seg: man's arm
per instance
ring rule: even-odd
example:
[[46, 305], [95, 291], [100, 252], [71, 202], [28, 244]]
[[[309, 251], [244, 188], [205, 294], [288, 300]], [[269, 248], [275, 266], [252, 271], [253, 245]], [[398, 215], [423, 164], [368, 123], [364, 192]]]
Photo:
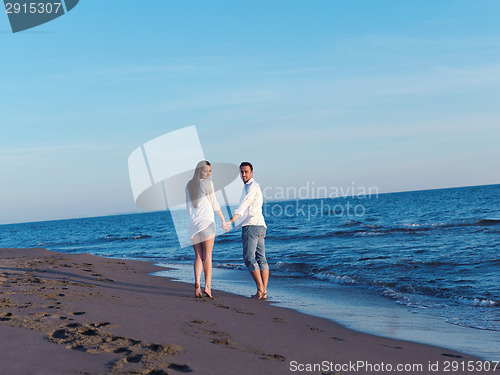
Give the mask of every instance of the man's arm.
[[256, 199], [257, 195], [257, 189], [253, 188], [250, 188], [245, 197], [242, 201], [239, 206], [235, 211], [235, 213], [231, 219], [223, 225], [223, 229], [227, 232], [230, 228], [232, 223], [237, 220], [243, 215], [250, 205]]
[[228, 228], [231, 228], [231, 224], [233, 223], [241, 217], [241, 215], [235, 214], [234, 214], [232, 218], [230, 219], [232, 220], [226, 221], [226, 223]]

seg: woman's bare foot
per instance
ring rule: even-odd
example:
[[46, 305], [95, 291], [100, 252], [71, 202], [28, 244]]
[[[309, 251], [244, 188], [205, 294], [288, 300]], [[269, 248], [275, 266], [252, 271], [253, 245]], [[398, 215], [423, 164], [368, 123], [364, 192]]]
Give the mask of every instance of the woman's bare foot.
[[205, 287], [204, 291], [202, 292], [206, 295], [205, 296], [211, 299], [214, 299], [214, 297], [212, 296], [210, 288]]
[[199, 283], [195, 283], [195, 297], [198, 298], [202, 298], [203, 296], [200, 285]]

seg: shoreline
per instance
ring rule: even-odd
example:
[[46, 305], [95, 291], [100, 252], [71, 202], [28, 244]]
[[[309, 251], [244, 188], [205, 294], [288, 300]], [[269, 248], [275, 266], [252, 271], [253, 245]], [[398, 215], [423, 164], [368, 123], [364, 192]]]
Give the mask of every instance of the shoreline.
[[[307, 315], [328, 319], [349, 329], [372, 335], [437, 346], [476, 356], [486, 360], [497, 360], [500, 356], [497, 345], [500, 340], [500, 335], [498, 331], [484, 330], [448, 323], [447, 318], [396, 302], [383, 296], [368, 292], [359, 286], [331, 284], [320, 280], [305, 280], [284, 276], [273, 276], [271, 280], [269, 302], [279, 307], [291, 309]], [[254, 292], [253, 285], [247, 271], [214, 267], [212, 284], [215, 288], [243, 296], [249, 296]], [[154, 272], [153, 275], [168, 277], [178, 281], [189, 283], [192, 278], [192, 265], [176, 264], [165, 262], [154, 262], [162, 267], [166, 267], [165, 271]]]
[[[377, 374], [382, 363], [387, 367], [422, 365], [420, 371], [399, 371], [399, 373], [438, 374], [454, 374], [446, 369], [446, 363], [488, 363], [473, 356], [433, 346], [381, 337], [354, 331], [334, 322], [238, 295], [216, 290], [216, 301], [193, 298], [193, 286], [163, 277], [150, 276], [153, 272], [165, 269], [146, 261], [105, 258], [87, 254], [67, 254], [37, 249], [0, 249], [0, 281], [2, 289], [0, 320], [0, 331], [5, 339], [0, 343], [0, 358], [6, 373], [68, 374], [82, 372], [97, 374], [107, 373], [172, 374], [191, 372], [203, 374], [252, 374], [256, 372], [277, 374], [304, 373]], [[328, 369], [316, 367], [317, 371], [297, 371], [303, 366], [323, 363], [332, 365]], [[371, 370], [349, 367], [338, 367], [349, 363], [372, 364]], [[500, 374], [500, 367], [494, 371], [481, 371], [476, 367], [467, 374]], [[430, 366], [436, 364], [437, 372]]]

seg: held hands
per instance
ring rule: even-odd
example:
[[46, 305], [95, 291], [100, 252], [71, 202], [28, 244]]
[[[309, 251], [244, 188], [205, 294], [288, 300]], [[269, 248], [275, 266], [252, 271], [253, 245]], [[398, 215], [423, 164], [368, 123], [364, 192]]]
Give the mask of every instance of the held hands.
[[241, 216], [237, 214], [234, 214], [232, 218], [227, 222], [223, 219], [222, 227], [226, 232], [227, 234], [231, 227], [232, 223], [239, 219]]
[[223, 228], [226, 232], [227, 234], [228, 232], [231, 227], [231, 223], [229, 222], [223, 221], [222, 226], [222, 230]]

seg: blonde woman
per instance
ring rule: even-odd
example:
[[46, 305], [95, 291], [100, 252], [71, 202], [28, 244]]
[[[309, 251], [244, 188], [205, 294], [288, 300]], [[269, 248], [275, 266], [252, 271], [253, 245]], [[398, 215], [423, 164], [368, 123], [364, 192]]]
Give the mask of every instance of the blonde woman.
[[215, 234], [215, 225], [214, 210], [225, 225], [225, 221], [220, 206], [215, 196], [213, 182], [209, 179], [211, 175], [211, 164], [206, 160], [198, 162], [193, 177], [188, 183], [186, 187], [186, 205], [190, 221], [190, 225], [189, 234], [195, 254], [194, 266], [195, 282], [195, 296], [199, 298], [203, 296], [200, 284], [202, 268], [205, 276], [205, 283], [203, 293], [208, 297], [213, 299], [211, 292], [212, 262], [212, 252], [214, 244]]

